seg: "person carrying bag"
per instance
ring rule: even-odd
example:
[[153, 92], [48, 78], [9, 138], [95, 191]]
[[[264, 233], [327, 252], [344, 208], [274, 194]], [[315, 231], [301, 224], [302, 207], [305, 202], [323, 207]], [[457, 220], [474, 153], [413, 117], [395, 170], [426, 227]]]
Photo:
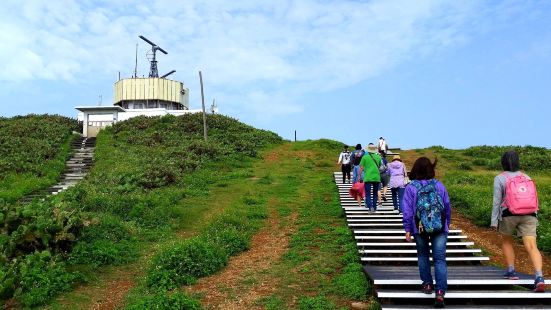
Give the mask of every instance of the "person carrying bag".
[[[403, 205], [403, 223], [406, 241], [410, 242], [415, 239], [420, 277], [422, 281], [422, 293], [431, 294], [436, 290], [434, 306], [440, 308], [445, 306], [444, 297], [447, 290], [447, 279], [446, 246], [451, 216], [450, 200], [445, 186], [435, 178], [435, 168], [437, 160], [433, 163], [426, 157], [421, 157], [416, 160], [410, 173], [411, 183], [406, 186]], [[431, 250], [434, 264], [435, 285], [432, 278], [430, 260]]]

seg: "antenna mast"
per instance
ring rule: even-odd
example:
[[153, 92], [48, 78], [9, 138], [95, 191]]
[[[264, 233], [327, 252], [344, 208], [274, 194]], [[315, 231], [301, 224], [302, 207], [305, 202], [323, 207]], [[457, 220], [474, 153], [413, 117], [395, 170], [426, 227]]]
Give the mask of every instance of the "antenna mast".
[[151, 45], [152, 47], [151, 51], [147, 54], [148, 58], [150, 61], [150, 68], [149, 77], [152, 78], [158, 78], [158, 73], [156, 55], [156, 51], [158, 50], [165, 54], [168, 54], [165, 50], [158, 46], [154, 43], [143, 36], [141, 35], [138, 37], [140, 38]]
[[138, 43], [136, 43], [135, 59], [135, 65], [134, 76], [132, 77], [137, 78], [137, 65], [138, 49]]

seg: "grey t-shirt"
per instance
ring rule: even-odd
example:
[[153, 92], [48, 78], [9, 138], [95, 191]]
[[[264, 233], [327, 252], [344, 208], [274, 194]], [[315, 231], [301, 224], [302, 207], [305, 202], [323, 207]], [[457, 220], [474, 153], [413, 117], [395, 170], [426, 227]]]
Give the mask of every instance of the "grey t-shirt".
[[[491, 226], [497, 227], [498, 221], [502, 220], [502, 213], [506, 208], [502, 206], [503, 201], [505, 196], [506, 178], [505, 173], [509, 177], [513, 177], [524, 173], [520, 171], [513, 172], [505, 171], [507, 172], [497, 175], [494, 179], [494, 185], [493, 204], [491, 220]], [[531, 178], [527, 175], [523, 174], [529, 179]]]

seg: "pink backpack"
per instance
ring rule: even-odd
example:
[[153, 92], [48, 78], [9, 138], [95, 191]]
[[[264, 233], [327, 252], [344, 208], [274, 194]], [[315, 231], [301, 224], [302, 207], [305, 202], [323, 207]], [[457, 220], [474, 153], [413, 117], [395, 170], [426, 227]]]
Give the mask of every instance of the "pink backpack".
[[535, 213], [539, 210], [537, 193], [535, 183], [525, 175], [521, 173], [519, 175], [510, 177], [506, 173], [502, 173], [506, 178], [505, 195], [504, 200], [502, 205], [507, 208], [512, 214], [519, 215], [523, 215]]

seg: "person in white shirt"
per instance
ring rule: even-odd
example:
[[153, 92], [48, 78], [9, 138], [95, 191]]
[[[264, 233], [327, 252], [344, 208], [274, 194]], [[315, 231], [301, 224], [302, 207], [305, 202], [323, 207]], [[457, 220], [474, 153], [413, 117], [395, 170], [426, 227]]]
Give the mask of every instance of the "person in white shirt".
[[348, 150], [348, 146], [344, 144], [344, 151], [340, 153], [339, 158], [337, 164], [341, 164], [342, 177], [343, 179], [342, 183], [344, 184], [346, 180], [347, 179], [348, 179], [348, 183], [350, 183], [351, 175], [351, 164], [350, 162], [351, 154]]
[[381, 156], [386, 156], [388, 152], [388, 146], [384, 138], [382, 137], [380, 137], [378, 145], [378, 151]]

